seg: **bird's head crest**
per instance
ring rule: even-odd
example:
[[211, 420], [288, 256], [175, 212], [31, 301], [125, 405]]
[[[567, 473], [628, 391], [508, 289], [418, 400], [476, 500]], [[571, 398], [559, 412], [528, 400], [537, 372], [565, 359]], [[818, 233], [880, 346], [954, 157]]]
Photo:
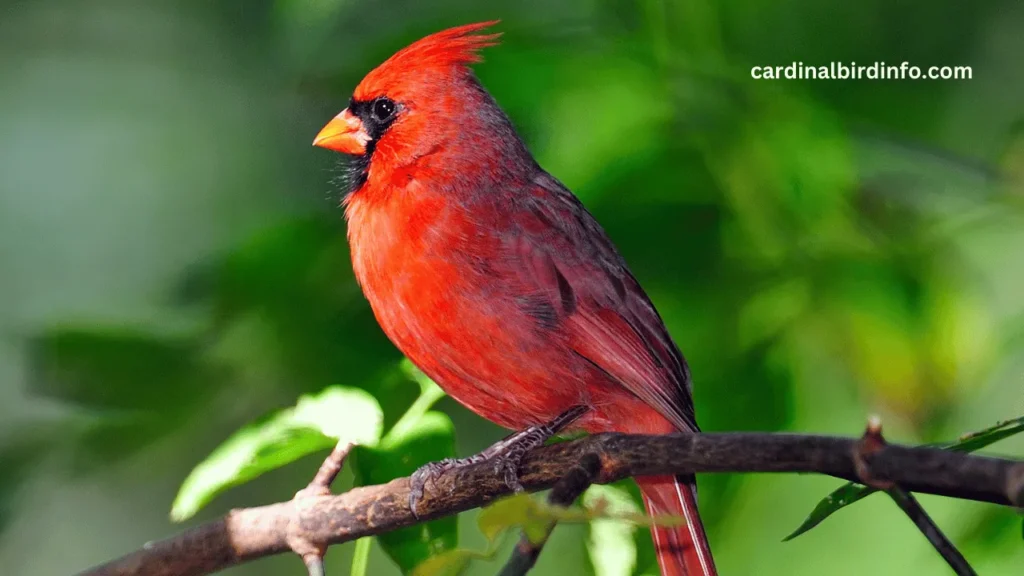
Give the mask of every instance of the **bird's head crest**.
[[425, 37], [400, 50], [366, 76], [357, 88], [354, 95], [356, 99], [375, 96], [374, 92], [384, 90], [390, 85], [401, 83], [403, 77], [422, 70], [445, 71], [455, 68], [466, 67], [481, 60], [480, 51], [484, 48], [496, 45], [501, 33], [476, 34], [481, 31], [497, 24], [497, 20], [464, 25], [444, 30]]

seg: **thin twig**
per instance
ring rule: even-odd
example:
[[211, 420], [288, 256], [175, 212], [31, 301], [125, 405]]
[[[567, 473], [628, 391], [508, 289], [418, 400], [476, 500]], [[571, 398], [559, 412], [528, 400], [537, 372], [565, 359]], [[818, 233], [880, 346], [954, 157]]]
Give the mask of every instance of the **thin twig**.
[[[586, 454], [579, 463], [571, 468], [565, 476], [554, 485], [548, 497], [548, 502], [553, 505], [564, 507], [568, 507], [593, 483], [601, 469], [600, 458], [595, 454]], [[500, 573], [500, 576], [523, 576], [532, 569], [555, 526], [555, 522], [549, 522], [541, 538], [534, 540], [530, 539], [524, 531], [514, 549], [510, 558]]]
[[854, 449], [854, 464], [861, 482], [869, 486], [885, 491], [910, 518], [933, 546], [953, 569], [958, 576], [976, 576], [976, 573], [959, 550], [955, 547], [941, 531], [912, 494], [890, 481], [882, 481], [872, 476], [868, 460], [888, 446], [883, 436], [881, 423], [878, 417], [871, 417], [864, 434]]
[[355, 445], [351, 442], [340, 440], [322, 464], [308, 486], [306, 490], [320, 490], [326, 493], [330, 494], [330, 486], [340, 472], [344, 464], [345, 460]]
[[[400, 478], [383, 485], [359, 487], [339, 495], [307, 499], [309, 506], [293, 501], [236, 510], [219, 519], [164, 540], [151, 543], [119, 559], [83, 572], [82, 576], [194, 576], [207, 574], [262, 557], [289, 551], [290, 527], [312, 542], [335, 544], [394, 530], [480, 506], [509, 493], [503, 477], [487, 462], [441, 474], [420, 503], [420, 521], [409, 510], [410, 479]], [[597, 454], [602, 462], [596, 483], [610, 483], [626, 477], [717, 472], [817, 472], [852, 481], [862, 481], [854, 462], [855, 448], [860, 439], [775, 433], [706, 433], [657, 436], [601, 434], [537, 448], [524, 457], [520, 470], [520, 481], [529, 492], [549, 488], [565, 475], [565, 471], [580, 462], [587, 454]], [[890, 444], [860, 458], [871, 478], [894, 483], [906, 490], [1007, 505], [1024, 504], [1024, 461], [967, 454], [930, 447], [913, 447]]]
[[914, 523], [946, 561], [958, 576], [976, 576], [976, 573], [965, 558], [940, 530], [913, 495], [897, 486], [886, 491]]
[[322, 556], [309, 557], [311, 558], [304, 559], [304, 563], [307, 569], [308, 576], [325, 576], [326, 573]]
[[325, 576], [323, 558], [327, 549], [327, 542], [313, 539], [303, 528], [302, 519], [306, 510], [317, 505], [317, 500], [331, 496], [330, 486], [340, 472], [348, 455], [354, 446], [351, 442], [340, 440], [321, 465], [314, 477], [306, 487], [296, 493], [293, 499], [295, 506], [293, 518], [289, 524], [286, 540], [290, 549], [302, 559], [307, 569], [308, 576]]

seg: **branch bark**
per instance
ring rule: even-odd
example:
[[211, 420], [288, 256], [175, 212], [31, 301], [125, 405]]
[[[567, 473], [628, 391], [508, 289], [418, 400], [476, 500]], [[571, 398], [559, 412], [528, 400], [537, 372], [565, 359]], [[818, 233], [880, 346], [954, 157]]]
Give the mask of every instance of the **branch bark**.
[[[595, 482], [606, 483], [633, 476], [685, 473], [760, 472], [819, 473], [857, 482], [866, 475], [878, 482], [891, 482], [905, 490], [1015, 506], [1024, 505], [1024, 461], [980, 456], [930, 448], [887, 444], [865, 455], [859, 449], [860, 439], [772, 433], [728, 433], [657, 436], [603, 434], [537, 448], [524, 458], [519, 479], [530, 492], [549, 488], [589, 455], [596, 455], [601, 463]], [[226, 516], [161, 541], [149, 543], [124, 557], [82, 572], [80, 576], [189, 576], [206, 574], [265, 556], [289, 552], [288, 538], [300, 533], [307, 541], [325, 546], [385, 532], [484, 505], [508, 493], [503, 479], [487, 462], [474, 466], [447, 472], [438, 477], [418, 505], [419, 520], [409, 511], [409, 478], [401, 478], [382, 485], [359, 487], [340, 495], [313, 496], [303, 499], [301, 507], [293, 501], [231, 511]]]

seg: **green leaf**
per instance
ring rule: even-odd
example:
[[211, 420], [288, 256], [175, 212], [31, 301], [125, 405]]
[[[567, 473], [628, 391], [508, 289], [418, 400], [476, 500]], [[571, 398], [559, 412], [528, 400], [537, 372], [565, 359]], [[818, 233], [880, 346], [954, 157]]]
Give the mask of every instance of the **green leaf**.
[[[291, 422], [313, 428], [338, 441], [342, 440], [371, 447], [380, 440], [382, 431], [382, 417], [379, 404], [375, 398], [362, 389], [337, 386], [331, 386], [317, 395], [307, 395], [300, 398], [290, 417]], [[337, 442], [331, 442], [332, 446]]]
[[498, 500], [482, 510], [478, 518], [478, 527], [492, 545], [507, 530], [514, 527], [521, 527], [528, 538], [533, 541], [538, 541], [546, 535], [549, 523], [558, 519], [527, 493], [521, 492]]
[[492, 559], [498, 549], [498, 539], [509, 527], [533, 524], [537, 530], [527, 532], [528, 537], [531, 533], [535, 536], [546, 533], [547, 521], [554, 517], [546, 513], [528, 494], [520, 493], [500, 500], [482, 510], [478, 519], [479, 527], [489, 542], [487, 551], [480, 552], [463, 549], [453, 549], [428, 557], [411, 572], [411, 576], [455, 576], [463, 571], [471, 559]]
[[941, 447], [951, 450], [962, 452], [972, 452], [1017, 434], [1024, 432], [1024, 416], [1011, 420], [1000, 422], [989, 428], [962, 436], [957, 442]]
[[[429, 409], [444, 394], [435, 384], [406, 362], [402, 369], [417, 382], [421, 390], [418, 398], [388, 432], [377, 446], [360, 445], [354, 451], [352, 459], [358, 486], [385, 483], [395, 478], [407, 476], [426, 463], [453, 457], [455, 453], [454, 426], [448, 416]], [[458, 542], [457, 518], [450, 516], [377, 536], [383, 549], [398, 565], [407, 574], [429, 558], [455, 549]]]
[[471, 559], [485, 559], [490, 558], [490, 554], [461, 549], [455, 549], [440, 553], [425, 560], [411, 571], [411, 576], [456, 576], [463, 571]]
[[548, 525], [553, 522], [583, 523], [604, 520], [628, 523], [635, 526], [656, 526], [676, 527], [685, 525], [685, 518], [680, 515], [660, 514], [654, 517], [648, 517], [636, 506], [624, 506], [617, 496], [611, 500], [593, 496], [585, 508], [565, 508], [537, 500], [527, 493], [517, 493], [498, 500], [482, 510], [478, 519], [478, 523], [482, 533], [492, 543], [508, 528], [517, 526], [522, 528], [528, 537], [535, 541], [546, 534]]
[[[595, 576], [629, 576], [633, 573], [637, 560], [637, 548], [632, 535], [636, 528], [634, 524], [613, 519], [595, 519], [589, 523], [587, 546], [588, 556]], [[620, 487], [605, 485], [593, 485], [583, 495], [583, 505], [590, 509], [603, 508], [614, 514], [633, 514], [641, 512], [628, 491]]]
[[382, 417], [380, 407], [376, 400], [366, 392], [358, 389], [335, 386], [325, 389], [321, 394], [301, 397], [295, 407], [281, 410], [243, 428], [232, 435], [191, 472], [182, 485], [172, 507], [171, 516], [174, 521], [183, 521], [193, 516], [216, 496], [230, 487], [239, 485], [309, 454], [332, 447], [342, 440], [370, 447], [379, 441], [382, 430]]
[[846, 506], [864, 498], [877, 491], [871, 488], [852, 483], [847, 483], [821, 500], [801, 525], [792, 533], [782, 540], [789, 541], [813, 528], [833, 513]]
[[[815, 527], [835, 512], [872, 494], [878, 490], [851, 482], [848, 482], [821, 500], [811, 513], [795, 531], [783, 539], [783, 541], [791, 540]], [[941, 444], [936, 446], [944, 449], [961, 452], [972, 452], [988, 446], [996, 442], [1020, 433], [1024, 431], [1024, 417], [1000, 422], [983, 430], [962, 436], [959, 440], [953, 443]]]

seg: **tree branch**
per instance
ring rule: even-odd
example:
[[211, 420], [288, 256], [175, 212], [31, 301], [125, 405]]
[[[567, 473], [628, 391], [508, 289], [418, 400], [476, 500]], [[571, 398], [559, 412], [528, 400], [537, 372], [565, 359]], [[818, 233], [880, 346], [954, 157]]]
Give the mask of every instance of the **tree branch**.
[[[519, 479], [526, 489], [533, 491], [549, 488], [591, 453], [598, 456], [601, 465], [595, 481], [606, 484], [629, 476], [717, 472], [791, 472], [820, 473], [860, 483], [863, 473], [880, 483], [891, 482], [906, 490], [1006, 505], [1024, 504], [1024, 461], [979, 456], [926, 447], [912, 447], [888, 444], [866, 454], [857, 452], [860, 439], [771, 433], [727, 433], [656, 436], [601, 434], [538, 448], [524, 458]], [[383, 485], [354, 488], [345, 494], [306, 497], [300, 510], [294, 501], [232, 511], [220, 519], [144, 547], [121, 558], [84, 572], [80, 576], [183, 576], [202, 575], [265, 556], [289, 551], [288, 537], [300, 532], [307, 541], [325, 546], [385, 532], [477, 507], [509, 493], [503, 479], [487, 462], [441, 474], [419, 504], [420, 521], [409, 510], [409, 478], [400, 478]]]

